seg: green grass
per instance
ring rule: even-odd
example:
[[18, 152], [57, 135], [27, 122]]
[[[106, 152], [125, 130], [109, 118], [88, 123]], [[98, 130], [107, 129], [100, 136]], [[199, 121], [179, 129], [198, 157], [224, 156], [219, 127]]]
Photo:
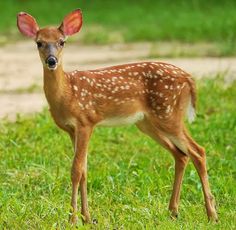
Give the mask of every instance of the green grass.
[[44, 0], [33, 1], [25, 0], [9, 0], [7, 1], [1, 1], [0, 6], [1, 10], [0, 30], [2, 35], [0, 41], [5, 42], [10, 39], [14, 39], [19, 38], [16, 26], [16, 14], [20, 11], [25, 11], [35, 16], [41, 26], [52, 24], [58, 25], [67, 13], [76, 8], [82, 8], [84, 16], [84, 25], [80, 39], [85, 43], [93, 43], [102, 44], [118, 42], [155, 41], [176, 41], [188, 43], [207, 42], [217, 42], [221, 51], [221, 55], [235, 54], [236, 48], [236, 13], [235, 15], [236, 2], [232, 0], [219, 1], [211, 0], [207, 1], [203, 0], [179, 0], [175, 1], [167, 0], [139, 0], [138, 2], [133, 0], [128, 1], [126, 0], [115, 1], [101, 0], [86, 1], [76, 0], [50, 0], [52, 1]]
[[[218, 224], [208, 223], [204, 208], [200, 182], [194, 167], [190, 164], [187, 169], [184, 180], [180, 208], [180, 217], [176, 222], [170, 219], [167, 209], [171, 191], [174, 169], [173, 161], [169, 153], [163, 149], [153, 141], [138, 131], [135, 127], [117, 128], [100, 128], [96, 129], [90, 144], [88, 163], [88, 188], [89, 204], [92, 217], [98, 219], [98, 225], [93, 229], [236, 229], [236, 212], [235, 208], [236, 200], [235, 178], [236, 174], [235, 155], [236, 144], [235, 140], [236, 126], [235, 105], [236, 91], [236, 82], [226, 87], [222, 79], [202, 79], [198, 84], [199, 91], [198, 112], [197, 120], [190, 127], [191, 132], [195, 139], [207, 149], [207, 155], [210, 184], [217, 201], [220, 222]], [[68, 218], [71, 191], [70, 180], [70, 168], [73, 155], [69, 138], [55, 126], [47, 110], [31, 118], [19, 118], [15, 123], [1, 122], [0, 129], [0, 223], [1, 229], [70, 229]], [[88, 229], [80, 224], [79, 229]]]

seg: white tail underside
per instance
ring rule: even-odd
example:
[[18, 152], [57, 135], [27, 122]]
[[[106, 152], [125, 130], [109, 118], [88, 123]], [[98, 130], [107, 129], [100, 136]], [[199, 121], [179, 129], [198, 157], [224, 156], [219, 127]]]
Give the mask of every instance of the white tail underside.
[[187, 116], [189, 123], [192, 123], [195, 119], [196, 115], [194, 107], [193, 107], [191, 99], [190, 98], [189, 103], [187, 110]]

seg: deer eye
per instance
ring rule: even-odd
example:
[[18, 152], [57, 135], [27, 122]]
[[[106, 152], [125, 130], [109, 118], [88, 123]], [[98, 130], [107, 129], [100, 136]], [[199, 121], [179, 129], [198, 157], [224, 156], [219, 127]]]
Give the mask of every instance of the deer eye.
[[62, 48], [65, 44], [65, 41], [64, 40], [60, 40], [59, 43], [59, 44]]
[[43, 43], [38, 41], [39, 42], [36, 42], [38, 48], [41, 48], [43, 45]]

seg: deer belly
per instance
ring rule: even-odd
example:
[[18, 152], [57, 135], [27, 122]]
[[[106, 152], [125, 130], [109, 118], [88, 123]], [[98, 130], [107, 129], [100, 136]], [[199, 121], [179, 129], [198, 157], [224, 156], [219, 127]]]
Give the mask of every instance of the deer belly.
[[138, 112], [129, 116], [120, 116], [109, 118], [107, 118], [98, 123], [99, 126], [118, 126], [123, 125], [134, 124], [139, 121], [143, 120], [144, 116], [144, 113], [142, 112]]

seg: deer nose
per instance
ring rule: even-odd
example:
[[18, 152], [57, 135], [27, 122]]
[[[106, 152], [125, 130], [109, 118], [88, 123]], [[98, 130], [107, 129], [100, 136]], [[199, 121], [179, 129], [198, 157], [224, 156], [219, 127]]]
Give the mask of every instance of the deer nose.
[[49, 68], [55, 68], [57, 63], [57, 58], [53, 56], [49, 56], [46, 60], [46, 64], [47, 64]]

